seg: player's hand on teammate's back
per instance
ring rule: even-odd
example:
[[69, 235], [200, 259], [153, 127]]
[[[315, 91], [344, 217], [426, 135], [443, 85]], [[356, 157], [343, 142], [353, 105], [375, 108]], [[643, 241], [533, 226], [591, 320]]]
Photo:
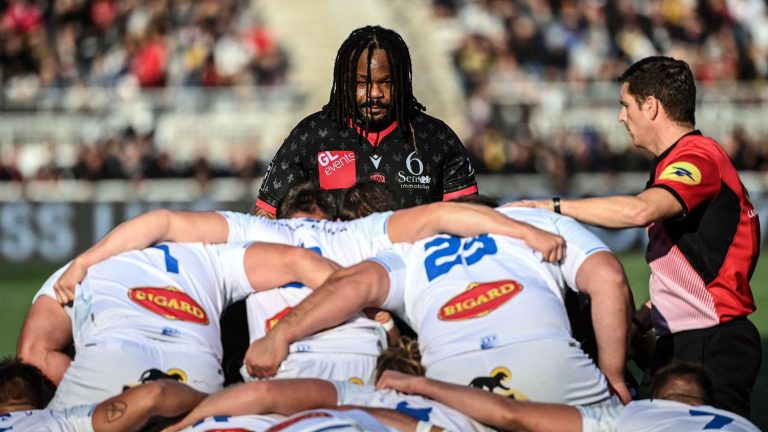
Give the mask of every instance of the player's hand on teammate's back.
[[564, 256], [566, 244], [565, 239], [561, 236], [532, 226], [529, 232], [523, 239], [529, 247], [542, 253], [543, 260], [547, 262], [559, 262]]
[[376, 384], [376, 389], [392, 389], [399, 392], [409, 394], [420, 394], [420, 382], [423, 377], [406, 374], [392, 370], [385, 370]]
[[58, 302], [63, 305], [74, 301], [75, 295], [75, 291], [77, 284], [83, 280], [87, 272], [87, 266], [80, 264], [76, 258], [66, 270], [65, 270], [54, 284], [54, 289]]
[[288, 344], [282, 342], [273, 337], [268, 335], [251, 343], [247, 351], [243, 362], [249, 375], [253, 377], [262, 378], [268, 378], [272, 377], [276, 374], [281, 363], [288, 356]]

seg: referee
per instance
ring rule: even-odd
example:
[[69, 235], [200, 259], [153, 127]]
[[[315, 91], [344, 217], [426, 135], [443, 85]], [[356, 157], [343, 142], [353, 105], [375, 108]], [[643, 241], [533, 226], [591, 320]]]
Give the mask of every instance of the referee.
[[377, 26], [367, 26], [353, 31], [340, 47], [335, 61], [334, 78], [329, 101], [319, 112], [312, 114], [300, 122], [287, 137], [269, 166], [254, 208], [256, 214], [274, 217], [277, 205], [296, 184], [309, 180], [317, 182], [323, 189], [330, 190], [338, 200], [345, 189], [362, 180], [383, 182], [395, 195], [401, 208], [477, 193], [476, 180], [465, 149], [456, 134], [443, 122], [424, 113], [425, 107], [413, 96], [411, 59], [405, 42], [395, 31]]
[[696, 89], [691, 70], [685, 62], [667, 57], [648, 57], [630, 66], [619, 79], [621, 85], [619, 121], [627, 130], [634, 145], [653, 153], [656, 157], [646, 189], [636, 196], [618, 196], [572, 200], [526, 201], [515, 205], [542, 207], [571, 216], [585, 223], [611, 228], [648, 227], [649, 243], [646, 255], [651, 271], [649, 286], [651, 302], [637, 313], [633, 321], [640, 334], [653, 327], [659, 337], [653, 363], [656, 369], [674, 360], [689, 361], [704, 364], [713, 376], [715, 385], [714, 406], [750, 417], [750, 396], [761, 362], [761, 343], [758, 331], [746, 317], [756, 309], [749, 282], [759, 256], [759, 220], [736, 170], [725, 152], [717, 142], [694, 129]]

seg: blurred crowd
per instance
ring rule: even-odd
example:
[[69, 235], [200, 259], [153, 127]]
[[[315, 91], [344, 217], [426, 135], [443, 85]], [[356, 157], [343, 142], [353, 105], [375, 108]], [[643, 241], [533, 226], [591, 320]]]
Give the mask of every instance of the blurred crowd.
[[[71, 91], [86, 88], [130, 88], [160, 91], [166, 88], [214, 88], [256, 85], [278, 87], [285, 83], [289, 66], [287, 54], [276, 38], [261, 21], [249, 0], [0, 0], [0, 103], [6, 110], [23, 105], [25, 101], [38, 101], [53, 90]], [[37, 172], [22, 172], [19, 165], [20, 146], [0, 156], [0, 180], [52, 180], [67, 178], [88, 180], [187, 177], [202, 179], [225, 176], [257, 177], [263, 173], [264, 163], [249, 154], [225, 166], [213, 164], [203, 155], [188, 163], [176, 162], [170, 154], [155, 148], [152, 127], [139, 130], [123, 127], [81, 143], [73, 165], [61, 167], [56, 156], [56, 143], [51, 143]], [[80, 110], [92, 109], [93, 105], [86, 102], [77, 105]]]
[[68, 88], [78, 86], [114, 87], [129, 83], [145, 88], [161, 88], [167, 86], [214, 87], [240, 85], [279, 85], [285, 81], [288, 63], [286, 54], [276, 39], [260, 21], [248, 0], [1, 0], [0, 5], [0, 83], [3, 99], [10, 101], [33, 98], [41, 88]]
[[[651, 55], [667, 55], [687, 61], [691, 66], [700, 87], [716, 86], [724, 82], [764, 80], [768, 77], [768, 8], [763, 0], [432, 0], [435, 18], [453, 23], [460, 33], [453, 59], [467, 100], [471, 132], [465, 143], [475, 158], [474, 165], [479, 172], [540, 172], [562, 177], [577, 171], [622, 171], [644, 169], [648, 166], [645, 156], [629, 148], [618, 153], [593, 127], [554, 133], [550, 136], [538, 136], [529, 125], [531, 107], [524, 104], [510, 106], [509, 98], [502, 97], [499, 90], [530, 82], [546, 85], [566, 82], [582, 91], [589, 91], [591, 83], [615, 80], [632, 62]], [[737, 128], [729, 133], [725, 145], [740, 169], [765, 169], [768, 152], [768, 138]], [[611, 100], [618, 100], [618, 94], [609, 94]]]
[[[649, 155], [628, 146], [617, 146], [600, 129], [586, 122], [583, 128], [536, 128], [537, 117], [556, 118], [573, 110], [567, 99], [592, 92], [591, 84], [614, 80], [629, 64], [647, 55], [663, 54], [686, 60], [692, 67], [701, 89], [721, 87], [723, 83], [767, 81], [768, 75], [768, 7], [765, 0], [431, 0], [435, 18], [451, 25], [457, 35], [453, 60], [464, 91], [470, 128], [463, 138], [477, 173], [545, 173], [564, 190], [572, 173], [642, 171], [649, 167]], [[42, 88], [128, 87], [158, 90], [168, 89], [267, 86], [279, 88], [286, 80], [289, 64], [285, 49], [259, 18], [251, 0], [0, 0], [0, 104], [35, 98]], [[222, 165], [212, 164], [205, 156], [183, 163], [155, 147], [151, 128], [136, 131], [128, 127], [81, 144], [73, 166], [58, 166], [52, 151], [38, 171], [21, 173], [16, 152], [0, 153], [0, 180], [75, 178], [92, 180], [179, 177], [259, 176], [266, 164], [250, 154]], [[768, 170], [768, 132], [740, 126], [721, 134], [721, 142], [740, 170]], [[616, 89], [602, 95], [612, 109], [610, 128], [621, 129], [614, 119], [618, 112]], [[527, 82], [528, 96], [520, 97], [521, 82]], [[710, 134], [712, 125], [699, 125]], [[558, 95], [552, 90], [565, 83]]]

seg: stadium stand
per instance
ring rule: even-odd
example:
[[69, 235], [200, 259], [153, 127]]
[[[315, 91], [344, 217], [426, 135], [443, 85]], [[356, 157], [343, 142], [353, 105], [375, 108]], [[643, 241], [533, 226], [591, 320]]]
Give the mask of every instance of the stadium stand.
[[[321, 104], [333, 53], [322, 55], [319, 33], [335, 28], [331, 35], [346, 34], [346, 27], [365, 19], [397, 24], [412, 44], [417, 92], [427, 92], [429, 112], [456, 105], [463, 116], [456, 127], [473, 157], [472, 163], [478, 174], [548, 174], [547, 190], [565, 195], [585, 192], [574, 186], [580, 173], [643, 172], [649, 157], [630, 147], [625, 133], [617, 124], [617, 91], [612, 79], [635, 59], [656, 52], [686, 59], [696, 72], [700, 90], [698, 120], [707, 133], [720, 140], [741, 170], [765, 171], [768, 155], [768, 91], [768, 33], [761, 24], [768, 20], [765, 3], [759, 0], [724, 0], [705, 2], [650, 1], [434, 0], [407, 7], [403, 2], [366, 1], [361, 9], [335, 18], [333, 2], [313, 4], [302, 11], [287, 10], [268, 2], [227, 0], [223, 2], [107, 1], [52, 3], [13, 0], [0, 3], [0, 124], [0, 184], [30, 180], [197, 179], [202, 185], [221, 177], [257, 182], [271, 156], [301, 112]], [[460, 94], [455, 103], [438, 56], [451, 52]], [[305, 26], [315, 41], [309, 44], [289, 30]], [[288, 55], [306, 60], [288, 65]], [[433, 26], [419, 26], [422, 19], [432, 19]]]

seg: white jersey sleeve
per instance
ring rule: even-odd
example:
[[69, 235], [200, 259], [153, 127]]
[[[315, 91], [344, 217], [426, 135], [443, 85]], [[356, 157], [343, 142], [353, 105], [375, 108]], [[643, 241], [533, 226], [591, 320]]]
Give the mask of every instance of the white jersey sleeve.
[[566, 248], [565, 255], [560, 265], [562, 276], [568, 286], [577, 291], [576, 278], [578, 271], [585, 260], [594, 253], [605, 251], [610, 252], [608, 246], [594, 234], [572, 218], [554, 213], [546, 210], [538, 209], [511, 207], [501, 207], [497, 210], [509, 217], [519, 221], [528, 223], [542, 229], [558, 234], [566, 240]]
[[56, 299], [54, 288], [54, 284], [63, 273], [71, 264], [71, 261], [66, 264], [54, 272], [43, 284], [39, 291], [35, 295], [32, 301], [33, 304], [39, 297], [43, 296], [47, 296]]
[[218, 264], [220, 265], [223, 285], [223, 291], [228, 303], [244, 298], [254, 292], [246, 274], [244, 261], [246, 249], [254, 242], [236, 242], [216, 245], [208, 245], [208, 248], [216, 254]]
[[407, 267], [403, 252], [408, 249], [411, 245], [399, 244], [370, 259], [382, 266], [387, 272], [389, 276], [389, 282], [388, 293], [384, 302], [380, 307], [384, 309], [388, 310], [409, 321], [405, 311], [405, 300], [407, 276]]

